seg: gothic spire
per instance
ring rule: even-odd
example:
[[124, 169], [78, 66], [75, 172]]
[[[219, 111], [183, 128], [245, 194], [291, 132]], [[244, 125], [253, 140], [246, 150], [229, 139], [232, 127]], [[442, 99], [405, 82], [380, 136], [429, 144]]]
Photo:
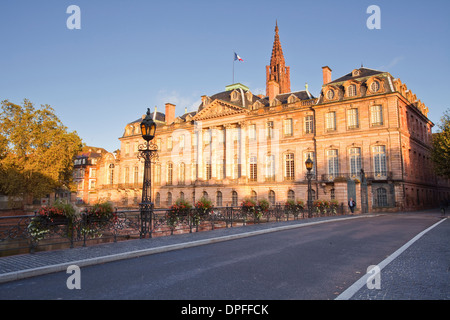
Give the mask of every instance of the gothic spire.
[[269, 82], [273, 81], [277, 83], [279, 87], [279, 94], [284, 93], [290, 92], [290, 72], [289, 67], [285, 67], [285, 61], [279, 37], [279, 30], [278, 25], [276, 20], [274, 41], [270, 63], [270, 66], [266, 66], [266, 95], [269, 96]]

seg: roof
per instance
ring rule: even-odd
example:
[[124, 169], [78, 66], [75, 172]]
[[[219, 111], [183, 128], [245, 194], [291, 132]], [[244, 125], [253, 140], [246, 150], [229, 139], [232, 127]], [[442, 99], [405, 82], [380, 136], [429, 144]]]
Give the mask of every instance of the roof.
[[[231, 96], [232, 92], [236, 90], [230, 90], [221, 92], [208, 97], [211, 99], [211, 102], [217, 99], [240, 107], [246, 107], [250, 104], [252, 104], [257, 101], [261, 98], [253, 94], [252, 95], [250, 100], [247, 99], [247, 95], [246, 94], [248, 91], [243, 90], [244, 94], [245, 104], [245, 106], [242, 99], [242, 94], [238, 95], [237, 99], [236, 99], [232, 101]], [[199, 105], [198, 111], [202, 110], [204, 106], [203, 102]]]
[[[156, 112], [156, 117], [155, 119], [156, 121], [165, 122], [165, 114], [160, 112]], [[144, 119], [140, 118], [138, 119], [127, 124], [127, 125], [136, 123], [140, 122], [139, 123]], [[151, 115], [152, 119], [154, 119], [154, 112], [153, 112], [149, 115]]]
[[386, 72], [382, 71], [381, 71], [362, 67], [358, 69], [354, 69], [359, 71], [359, 75], [355, 75], [354, 76], [353, 71], [337, 79], [326, 84], [324, 85], [335, 83], [344, 82], [349, 80], [362, 78], [369, 77], [379, 74], [384, 73]]

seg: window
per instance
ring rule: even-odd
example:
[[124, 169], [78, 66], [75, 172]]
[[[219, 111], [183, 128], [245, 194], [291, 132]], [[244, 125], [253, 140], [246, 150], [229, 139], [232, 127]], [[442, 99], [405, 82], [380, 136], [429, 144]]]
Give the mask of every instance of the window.
[[184, 200], [185, 197], [184, 192], [181, 191], [180, 194], [179, 198], [182, 200]]
[[255, 156], [251, 156], [250, 159], [250, 170], [249, 177], [250, 181], [257, 181], [257, 157]]
[[359, 148], [350, 148], [349, 152], [350, 164], [350, 173], [351, 177], [355, 177], [359, 176], [361, 168], [361, 149]]
[[287, 199], [289, 200], [293, 200], [294, 202], [295, 198], [295, 192], [292, 190], [288, 190]]
[[134, 177], [133, 181], [135, 185], [136, 184], [139, 182], [139, 168], [140, 167], [136, 166], [134, 168]]
[[325, 118], [326, 126], [326, 130], [331, 131], [336, 130], [336, 115], [334, 111], [326, 113], [326, 120]]
[[185, 183], [185, 163], [181, 162], [183, 163], [180, 163], [179, 168], [179, 184], [180, 184], [184, 185]]
[[89, 189], [95, 189], [96, 181], [94, 180], [89, 180]]
[[268, 200], [271, 205], [275, 205], [276, 198], [275, 197], [275, 192], [272, 190], [270, 190], [268, 194]]
[[306, 134], [311, 133], [313, 133], [313, 116], [311, 115], [307, 115], [305, 118], [305, 124], [304, 129], [305, 127], [305, 132]]
[[179, 147], [180, 151], [183, 150], [184, 150], [185, 146], [185, 137], [184, 135], [180, 135], [179, 138]]
[[207, 192], [205, 191], [203, 191], [202, 196], [204, 199], [209, 200], [209, 196]]
[[331, 180], [338, 176], [339, 172], [338, 149], [332, 149], [327, 151], [328, 172], [328, 179]]
[[382, 106], [380, 105], [374, 105], [372, 106], [371, 107], [371, 121], [372, 125], [382, 125], [383, 123], [383, 117]]
[[331, 200], [335, 200], [336, 196], [335, 198], [335, 190], [333, 187], [330, 191], [330, 196]]
[[356, 87], [357, 86], [353, 84], [349, 86], [348, 87], [348, 95], [349, 97], [356, 96], [357, 92]]
[[377, 81], [375, 81], [371, 83], [370, 88], [373, 93], [377, 92], [380, 88], [380, 83]]
[[251, 199], [256, 202], [257, 200], [257, 195], [256, 191], [252, 190], [251, 193]]
[[220, 206], [224, 205], [222, 203], [222, 193], [221, 191], [217, 191], [216, 196], [216, 206], [220, 207]]
[[168, 192], [167, 199], [167, 206], [171, 206], [172, 204], [172, 193], [170, 192]]
[[230, 205], [234, 206], [238, 206], [238, 195], [236, 191], [232, 191], [232, 204]]
[[273, 138], [273, 121], [268, 121], [267, 124], [267, 138], [269, 139]]
[[240, 165], [238, 160], [239, 160], [237, 155], [235, 155], [233, 160], [232, 167], [232, 178], [234, 179], [238, 179], [240, 176]]
[[273, 155], [267, 155], [266, 158], [266, 181], [275, 181], [275, 156]]
[[380, 207], [384, 207], [388, 206], [387, 197], [387, 191], [385, 188], [381, 187], [376, 190], [377, 205]]
[[169, 150], [169, 151], [173, 149], [173, 143], [172, 136], [169, 136], [167, 139], [167, 150]]
[[90, 168], [89, 177], [92, 178], [96, 178], [96, 168]]
[[160, 203], [161, 199], [160, 194], [158, 191], [155, 196], [155, 205], [156, 207], [160, 207]]
[[127, 184], [129, 183], [130, 173], [129, 167], [125, 167], [124, 179], [124, 183]]
[[284, 122], [284, 127], [283, 125], [284, 132], [284, 136], [293, 136], [293, 119], [285, 119]]
[[224, 163], [224, 159], [219, 159], [216, 165], [216, 176], [218, 180], [220, 180], [224, 179], [224, 167], [225, 169]]
[[155, 167], [155, 180], [154, 178], [155, 185], [160, 185], [161, 183], [161, 164], [156, 164]]
[[108, 178], [108, 182], [109, 184], [113, 184], [114, 180], [114, 164], [110, 164], [109, 167]]
[[289, 153], [285, 155], [285, 180], [294, 180], [295, 176], [294, 165], [294, 155], [293, 153]]
[[387, 173], [386, 166], [386, 159], [385, 146], [374, 146], [373, 149], [373, 155], [374, 167], [375, 177], [386, 177]]
[[358, 110], [359, 109], [354, 108], [347, 110], [347, 118], [348, 128], [351, 129], [357, 128], [359, 127]]
[[172, 163], [168, 163], [167, 166], [167, 185], [172, 185], [173, 183], [173, 165]]
[[206, 180], [210, 180], [212, 177], [212, 170], [211, 163], [207, 162], [205, 166], [205, 178]]
[[157, 138], [156, 142], [157, 150], [161, 150], [161, 138]]
[[249, 127], [249, 139], [254, 140], [256, 139], [256, 124], [250, 124]]

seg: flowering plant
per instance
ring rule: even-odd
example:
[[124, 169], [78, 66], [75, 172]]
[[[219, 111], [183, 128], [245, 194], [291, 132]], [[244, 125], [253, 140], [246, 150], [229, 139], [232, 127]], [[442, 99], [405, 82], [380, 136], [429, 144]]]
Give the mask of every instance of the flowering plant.
[[75, 218], [75, 209], [71, 206], [73, 205], [60, 202], [55, 202], [53, 206], [49, 207], [45, 206], [39, 209], [28, 225], [27, 229], [33, 240], [37, 242], [45, 238], [45, 236], [53, 230], [62, 225], [65, 226], [64, 231], [65, 236], [71, 236], [73, 232], [73, 225]]
[[289, 199], [288, 199], [285, 204], [285, 208], [288, 212], [293, 214], [296, 218], [298, 215], [298, 214], [302, 213], [304, 209], [304, 202], [301, 200], [293, 201], [295, 200]]
[[337, 209], [339, 205], [338, 201], [336, 200], [331, 200], [330, 205], [330, 209], [332, 214], [336, 214], [337, 213]]
[[195, 207], [199, 213], [205, 215], [205, 214], [209, 214], [211, 210], [213, 207], [211, 200], [208, 199], [204, 197], [202, 197], [195, 205]]
[[108, 202], [100, 202], [89, 208], [82, 214], [83, 222], [81, 226], [81, 233], [85, 235], [96, 236], [102, 236], [99, 232], [102, 228], [106, 227], [111, 222], [115, 223], [117, 220], [117, 215], [114, 211], [112, 203]]
[[183, 199], [178, 199], [175, 203], [175, 204], [170, 207], [170, 209], [167, 214], [167, 221], [169, 226], [174, 227], [177, 223], [179, 221], [180, 217], [187, 216], [191, 210], [192, 206], [189, 202]]

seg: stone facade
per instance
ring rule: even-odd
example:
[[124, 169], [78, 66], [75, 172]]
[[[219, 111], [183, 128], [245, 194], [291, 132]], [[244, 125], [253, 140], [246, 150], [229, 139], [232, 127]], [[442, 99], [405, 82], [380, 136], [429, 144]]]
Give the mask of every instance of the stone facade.
[[[168, 207], [179, 198], [185, 198], [192, 203], [204, 196], [210, 198], [216, 206], [239, 205], [245, 197], [264, 198], [273, 204], [283, 203], [289, 198], [307, 201], [307, 186], [305, 162], [309, 155], [314, 162], [313, 195], [315, 199], [329, 200], [334, 199], [345, 205], [351, 196], [357, 203], [357, 212], [395, 211], [436, 206], [442, 198], [449, 198], [449, 180], [437, 177], [433, 172], [430, 158], [431, 138], [433, 124], [427, 117], [428, 108], [398, 79], [386, 72], [360, 67], [335, 80], [329, 67], [322, 67], [324, 81], [319, 98], [312, 96], [308, 89], [290, 92], [290, 68], [286, 68], [276, 25], [274, 43], [270, 65], [266, 69], [267, 96], [256, 96], [244, 85], [238, 83], [226, 87], [224, 91], [210, 96], [204, 95], [198, 110], [175, 118], [175, 105], [167, 103], [164, 114], [155, 110], [152, 115], [157, 124], [155, 142], [158, 148], [158, 160], [152, 165], [153, 201], [156, 207]], [[99, 199], [108, 199], [123, 207], [137, 207], [141, 197], [143, 165], [137, 158], [139, 145], [143, 143], [139, 127], [141, 118], [127, 124], [121, 140], [121, 150], [104, 155], [97, 163], [96, 191]]]

